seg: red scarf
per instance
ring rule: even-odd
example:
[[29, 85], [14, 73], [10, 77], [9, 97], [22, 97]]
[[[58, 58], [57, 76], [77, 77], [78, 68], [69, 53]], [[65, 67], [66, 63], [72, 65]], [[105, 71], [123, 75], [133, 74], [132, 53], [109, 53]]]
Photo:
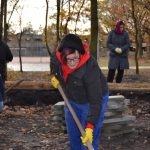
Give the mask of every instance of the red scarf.
[[58, 50], [57, 48], [56, 51], [56, 55], [58, 59], [62, 65], [62, 69], [63, 75], [64, 80], [66, 81], [69, 74], [70, 74], [74, 71], [81, 67], [81, 66], [85, 64], [90, 57], [89, 51], [87, 50], [89, 50], [89, 46], [86, 44], [82, 44], [84, 45], [85, 53], [86, 54], [81, 55], [80, 53], [80, 60], [76, 68], [72, 69], [71, 69], [65, 64], [63, 62], [61, 58], [61, 55], [59, 51]]

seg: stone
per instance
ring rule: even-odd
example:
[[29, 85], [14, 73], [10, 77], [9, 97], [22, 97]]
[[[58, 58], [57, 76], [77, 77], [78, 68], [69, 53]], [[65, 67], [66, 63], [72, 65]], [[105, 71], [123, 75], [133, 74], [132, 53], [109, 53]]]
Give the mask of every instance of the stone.
[[115, 118], [109, 119], [105, 119], [103, 123], [106, 124], [111, 124], [116, 123], [120, 124], [124, 123], [122, 124], [126, 123], [124, 122], [135, 121], [136, 117], [134, 116], [129, 115], [125, 116], [121, 118]]
[[122, 101], [126, 98], [122, 95], [117, 95], [113, 96], [109, 96], [109, 101]]

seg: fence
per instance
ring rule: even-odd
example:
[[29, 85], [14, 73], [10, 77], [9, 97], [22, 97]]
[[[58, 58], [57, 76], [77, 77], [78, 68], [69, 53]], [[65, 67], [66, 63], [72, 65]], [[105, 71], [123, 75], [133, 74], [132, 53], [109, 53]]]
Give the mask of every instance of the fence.
[[[41, 56], [49, 56], [48, 53], [47, 49], [44, 47], [40, 47], [36, 48], [21, 48], [21, 56], [38, 56], [36, 57]], [[19, 55], [19, 48], [10, 48], [12, 53], [14, 57], [18, 57]]]

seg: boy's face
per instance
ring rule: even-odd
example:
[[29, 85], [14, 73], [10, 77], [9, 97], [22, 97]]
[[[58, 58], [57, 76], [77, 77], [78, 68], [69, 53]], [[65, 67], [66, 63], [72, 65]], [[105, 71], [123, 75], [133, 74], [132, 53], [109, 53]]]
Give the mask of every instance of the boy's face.
[[77, 50], [73, 53], [68, 55], [67, 55], [66, 59], [67, 65], [70, 69], [75, 69], [77, 66], [80, 60], [79, 53]]

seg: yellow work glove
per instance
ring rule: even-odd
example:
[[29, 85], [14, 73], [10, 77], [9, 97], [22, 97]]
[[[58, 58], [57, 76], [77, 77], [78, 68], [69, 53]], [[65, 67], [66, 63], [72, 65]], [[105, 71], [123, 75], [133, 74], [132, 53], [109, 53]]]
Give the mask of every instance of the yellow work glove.
[[116, 48], [115, 51], [116, 53], [121, 54], [122, 53], [122, 49], [120, 48]]
[[58, 79], [54, 76], [51, 77], [51, 82], [54, 87], [57, 88], [58, 88], [59, 83]]
[[88, 146], [86, 144], [88, 140], [92, 145], [93, 137], [93, 129], [89, 128], [86, 128], [85, 131], [85, 136], [80, 138], [82, 139], [81, 140], [84, 146]]

